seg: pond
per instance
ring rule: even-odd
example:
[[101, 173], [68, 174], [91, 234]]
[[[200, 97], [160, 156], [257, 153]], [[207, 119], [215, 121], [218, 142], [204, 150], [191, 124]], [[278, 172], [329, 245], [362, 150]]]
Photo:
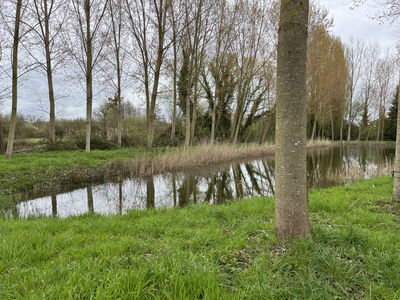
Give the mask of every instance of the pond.
[[[274, 160], [272, 155], [255, 160], [230, 163], [205, 169], [198, 169], [185, 173], [172, 173], [143, 178], [134, 178], [98, 185], [88, 186], [59, 194], [51, 194], [47, 196], [18, 203], [15, 208], [5, 213], [9, 218], [48, 217], [56, 217], [63, 218], [91, 213], [110, 215], [124, 214], [130, 210], [145, 210], [150, 208], [173, 207], [183, 207], [189, 205], [205, 203], [218, 205], [250, 197], [263, 197], [274, 196]], [[308, 150], [308, 184], [310, 188], [324, 188], [349, 183], [362, 178], [368, 179], [379, 175], [390, 175], [395, 152], [394, 145], [368, 144], [360, 146], [345, 145]]]

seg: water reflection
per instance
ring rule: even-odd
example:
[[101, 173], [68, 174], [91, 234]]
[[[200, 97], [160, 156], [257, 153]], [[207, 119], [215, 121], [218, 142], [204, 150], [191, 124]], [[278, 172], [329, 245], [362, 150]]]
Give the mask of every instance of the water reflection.
[[[30, 216], [39, 216], [58, 217], [62, 218], [90, 213], [108, 214], [112, 215], [123, 214], [130, 210], [143, 210], [151, 208], [184, 206], [203, 203], [214, 204], [223, 204], [230, 201], [256, 196], [272, 196], [274, 192], [274, 176], [275, 168], [273, 158], [269, 157], [258, 160], [222, 166], [218, 168], [204, 170], [200, 169], [190, 173], [176, 173], [124, 180], [119, 180], [115, 183], [91, 186], [69, 192], [19, 203], [13, 212], [12, 217], [26, 218]], [[308, 182], [310, 187], [327, 187], [352, 181], [361, 178], [368, 178], [379, 175], [390, 174], [394, 153], [394, 147], [370, 146], [357, 147], [350, 146], [311, 150], [308, 154]]]

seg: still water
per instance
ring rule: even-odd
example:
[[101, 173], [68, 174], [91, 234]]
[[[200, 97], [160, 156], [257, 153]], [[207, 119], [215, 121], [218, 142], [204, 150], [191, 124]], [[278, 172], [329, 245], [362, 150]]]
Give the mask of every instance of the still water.
[[[172, 173], [144, 178], [133, 178], [105, 184], [89, 186], [63, 193], [50, 195], [17, 204], [15, 208], [7, 213], [10, 218], [27, 218], [31, 216], [56, 217], [63, 218], [91, 213], [110, 215], [124, 214], [130, 210], [143, 210], [151, 208], [170, 207], [181, 207], [194, 204], [206, 203], [219, 205], [227, 202], [255, 196], [272, 196], [274, 192], [274, 163], [273, 156], [268, 156], [257, 160], [220, 165], [212, 168], [197, 169], [187, 173]], [[361, 146], [337, 146], [321, 149], [308, 150], [308, 184], [310, 188], [315, 187], [323, 188], [348, 183], [358, 179], [390, 174], [394, 155], [394, 146], [380, 145], [365, 145]]]

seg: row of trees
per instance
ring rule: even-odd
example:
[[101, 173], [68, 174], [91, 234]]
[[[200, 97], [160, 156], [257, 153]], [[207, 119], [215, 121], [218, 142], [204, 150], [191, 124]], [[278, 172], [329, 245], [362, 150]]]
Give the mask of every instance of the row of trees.
[[[86, 94], [86, 151], [90, 152], [90, 145], [94, 94], [106, 93], [117, 100], [118, 145], [122, 145], [122, 102], [134, 95], [145, 103], [147, 147], [154, 145], [154, 129], [159, 118], [169, 112], [171, 142], [175, 142], [178, 127], [184, 127], [184, 145], [188, 147], [198, 140], [239, 142], [248, 141], [256, 128], [265, 128], [258, 138], [262, 142], [274, 138], [275, 119], [276, 53], [279, 4], [271, 0], [254, 1], [250, 0], [220, 1], [201, 0], [183, 1], [160, 0], [156, 1], [132, 0], [6, 0], [1, 3], [2, 34], [2, 75], [11, 79], [11, 85], [7, 79], [1, 93], [10, 92], [12, 101], [11, 122], [8, 137], [7, 157], [12, 154], [17, 116], [18, 89], [26, 72], [40, 72], [47, 78], [51, 145], [55, 143], [56, 100], [63, 93], [54, 89], [54, 75], [64, 73], [81, 82]], [[307, 87], [308, 135], [311, 139], [318, 138], [344, 139], [347, 127], [347, 139], [361, 138], [369, 139], [371, 135], [370, 124], [379, 123], [376, 139], [382, 139], [389, 94], [393, 92], [393, 64], [389, 55], [382, 56], [377, 46], [352, 41], [347, 46], [329, 33], [333, 21], [326, 10], [313, 3], [309, 13], [309, 22]], [[353, 128], [355, 124], [359, 130], [356, 134]]]

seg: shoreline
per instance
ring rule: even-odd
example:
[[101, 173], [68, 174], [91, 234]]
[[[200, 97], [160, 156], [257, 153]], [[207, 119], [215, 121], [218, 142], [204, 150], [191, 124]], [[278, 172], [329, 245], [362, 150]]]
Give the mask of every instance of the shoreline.
[[[18, 198], [29, 194], [42, 195], [51, 190], [56, 192], [61, 191], [63, 186], [73, 186], [91, 184], [97, 184], [132, 177], [143, 177], [171, 172], [187, 172], [194, 169], [200, 169], [232, 162], [252, 160], [261, 157], [273, 156], [275, 150], [273, 144], [257, 145], [242, 145], [234, 146], [227, 144], [214, 146], [204, 145], [196, 146], [185, 151], [181, 148], [169, 148], [156, 149], [148, 152], [143, 149], [126, 149], [111, 151], [95, 151], [90, 154], [78, 151], [62, 152], [48, 152], [36, 154], [25, 154], [15, 155], [13, 159], [4, 162], [9, 163], [10, 170], [3, 173], [0, 179], [0, 203], [9, 201], [18, 202]], [[328, 147], [345, 145], [354, 146], [367, 143], [365, 142], [339, 142], [317, 141], [306, 146], [310, 150], [324, 149]], [[393, 142], [368, 142], [368, 144], [385, 146]], [[36, 159], [42, 161], [40, 166], [35, 164]], [[72, 155], [69, 162], [64, 156]], [[106, 157], [96, 158], [103, 155]], [[56, 166], [51, 165], [54, 161]]]

